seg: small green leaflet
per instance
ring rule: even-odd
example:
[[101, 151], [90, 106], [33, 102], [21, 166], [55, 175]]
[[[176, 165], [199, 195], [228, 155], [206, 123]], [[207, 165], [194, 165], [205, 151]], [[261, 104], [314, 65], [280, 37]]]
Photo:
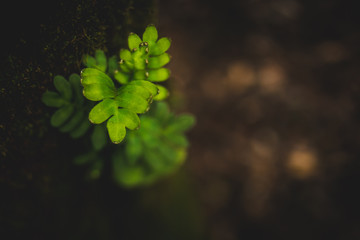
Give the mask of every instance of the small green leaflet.
[[107, 59], [105, 53], [101, 50], [96, 50], [95, 53], [95, 57], [93, 57], [89, 55], [85, 55], [83, 58], [83, 62], [86, 67], [93, 68], [97, 69], [103, 72], [105, 72], [107, 68]]

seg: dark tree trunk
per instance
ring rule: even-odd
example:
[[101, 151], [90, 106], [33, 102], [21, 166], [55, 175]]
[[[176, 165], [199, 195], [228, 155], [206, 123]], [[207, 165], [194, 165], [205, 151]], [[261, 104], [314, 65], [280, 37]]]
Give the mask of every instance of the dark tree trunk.
[[[2, 42], [0, 73], [0, 102], [1, 106], [0, 131], [0, 187], [1, 191], [0, 226], [1, 237], [10, 232], [14, 238], [49, 239], [121, 239], [117, 233], [121, 231], [121, 223], [127, 220], [120, 218], [121, 214], [112, 213], [111, 204], [124, 205], [117, 210], [124, 214], [131, 193], [119, 199], [123, 202], [102, 202], [115, 186], [101, 182], [111, 182], [107, 176], [94, 185], [85, 185], [83, 179], [84, 175], [81, 168], [77, 168], [72, 164], [73, 156], [83, 148], [82, 141], [74, 140], [50, 126], [49, 118], [54, 110], [41, 103], [41, 95], [47, 89], [53, 89], [53, 77], [58, 74], [67, 77], [72, 73], [79, 73], [82, 67], [81, 61], [83, 54], [91, 54], [97, 49], [103, 49], [109, 55], [116, 55], [121, 48], [127, 47], [126, 38], [130, 31], [141, 33], [147, 24], [156, 23], [154, 1], [140, 0], [107, 0], [103, 1], [63, 0], [61, 1], [47, 1], [9, 2], [7, 6], [2, 6], [1, 22]], [[123, 192], [116, 191], [120, 197]], [[108, 222], [112, 216], [114, 221]], [[118, 226], [113, 226], [115, 221]]]

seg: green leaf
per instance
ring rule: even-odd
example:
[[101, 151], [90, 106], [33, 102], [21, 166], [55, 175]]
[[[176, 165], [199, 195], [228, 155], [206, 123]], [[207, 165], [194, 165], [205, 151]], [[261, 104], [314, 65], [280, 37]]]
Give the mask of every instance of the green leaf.
[[147, 89], [152, 95], [154, 98], [158, 93], [159, 91], [156, 85], [148, 81], [142, 80], [133, 80], [135, 81], [131, 81], [128, 85], [136, 85], [141, 86]]
[[96, 63], [96, 68], [103, 72], [105, 72], [107, 68], [107, 58], [104, 52], [105, 51], [100, 50], [96, 50], [95, 53], [95, 57], [97, 64]]
[[91, 68], [95, 68], [97, 63], [95, 58], [89, 55], [85, 55], [83, 58], [83, 63], [86, 67]]
[[168, 63], [170, 62], [170, 55], [166, 53], [164, 53], [158, 56], [150, 57], [148, 59], [148, 68], [153, 69], [159, 68], [164, 66]]
[[130, 79], [130, 75], [121, 71], [116, 70], [114, 74], [114, 77], [119, 83], [124, 84], [128, 83], [129, 79]]
[[135, 71], [132, 77], [133, 80], [143, 80], [147, 79], [147, 73], [148, 75], [147, 71], [143, 70], [139, 70]]
[[71, 85], [74, 92], [75, 98], [75, 102], [78, 103], [80, 104], [78, 105], [82, 105], [84, 101], [84, 97], [82, 93], [82, 89], [80, 77], [78, 74], [71, 74], [69, 78], [70, 85]]
[[134, 166], [130, 166], [125, 163], [122, 158], [115, 156], [113, 157], [114, 177], [114, 178], [117, 182], [123, 186], [128, 187], [132, 187], [142, 183], [143, 182], [145, 177], [145, 173], [144, 169], [140, 166], [136, 165]]
[[159, 151], [159, 149], [152, 149], [145, 152], [144, 157], [146, 161], [154, 172], [162, 172], [163, 168], [164, 170], [165, 165], [164, 161], [160, 161], [163, 160], [165, 160]]
[[86, 87], [86, 85], [96, 84], [100, 84], [101, 85], [106, 86], [110, 89], [115, 89], [114, 83], [110, 77], [105, 73], [97, 69], [93, 68], [86, 68], [82, 70], [81, 75], [81, 82], [84, 87]]
[[195, 119], [192, 115], [188, 114], [182, 114], [173, 120], [173, 122], [169, 125], [165, 131], [167, 134], [177, 132], [183, 132], [187, 130], [192, 127], [195, 123]]
[[112, 99], [104, 99], [104, 100], [93, 107], [89, 114], [89, 121], [95, 124], [99, 124], [103, 122], [107, 119], [114, 114], [118, 107], [116, 102]]
[[120, 58], [125, 61], [132, 61], [132, 55], [130, 51], [126, 49], [121, 49], [120, 52]]
[[155, 135], [150, 133], [152, 132], [148, 131], [147, 131], [145, 135], [143, 131], [142, 140], [148, 149], [156, 150], [160, 145], [161, 147], [161, 142], [159, 136], [155, 134]]
[[90, 68], [94, 68], [99, 70], [103, 72], [105, 72], [107, 68], [107, 59], [105, 54], [104, 51], [100, 50], [96, 50], [95, 53], [95, 58], [89, 55], [85, 55], [83, 58], [83, 62], [86, 67]]
[[59, 92], [62, 97], [67, 100], [70, 101], [72, 96], [72, 91], [70, 83], [62, 76], [58, 75], [54, 77], [54, 83], [55, 87]]
[[163, 123], [167, 122], [170, 117], [171, 119], [172, 115], [170, 112], [169, 105], [164, 102], [156, 102], [155, 107], [153, 110], [153, 113], [156, 118], [159, 121]]
[[91, 141], [93, 146], [96, 151], [98, 151], [104, 148], [106, 144], [107, 140], [106, 131], [102, 125], [96, 125], [94, 128], [94, 130], [91, 136]]
[[151, 92], [144, 87], [139, 85], [129, 84], [128, 84], [121, 87], [118, 92], [118, 95], [120, 95], [124, 93], [130, 93], [143, 98], [147, 100], [152, 96]]
[[176, 146], [177, 147], [181, 147], [183, 148], [188, 147], [189, 143], [186, 137], [182, 134], [172, 134], [168, 136], [167, 137], [167, 141], [172, 144]]
[[146, 67], [146, 63], [145, 58], [141, 57], [137, 58], [134, 58], [134, 68], [137, 70], [144, 70]]
[[171, 44], [171, 40], [168, 38], [165, 37], [160, 39], [155, 43], [157, 44], [153, 44], [150, 48], [149, 54], [152, 55], [160, 55], [164, 53], [169, 49]]
[[149, 25], [145, 30], [143, 34], [143, 40], [144, 42], [155, 41], [158, 39], [158, 32], [155, 26], [153, 25]]
[[47, 91], [43, 93], [41, 101], [47, 106], [52, 107], [59, 107], [63, 106], [66, 102], [57, 92], [49, 91]]
[[171, 162], [175, 160], [176, 156], [176, 149], [172, 147], [172, 146], [167, 143], [169, 142], [163, 142], [162, 147], [160, 148], [158, 148], [158, 150], [163, 159], [164, 163], [167, 165], [171, 164]]
[[86, 120], [87, 121], [82, 121], [79, 126], [70, 132], [70, 136], [73, 138], [78, 138], [84, 135], [87, 131], [91, 125], [90, 122]]
[[154, 97], [154, 100], [159, 101], [161, 101], [165, 99], [169, 96], [169, 91], [164, 87], [160, 85], [156, 85], [159, 90], [159, 94]]
[[108, 86], [99, 84], [92, 84], [90, 85], [86, 85], [83, 90], [83, 95], [88, 99], [94, 101], [99, 101], [105, 99], [112, 98], [116, 96], [115, 87], [113, 88], [109, 88]]
[[157, 41], [157, 45], [160, 51], [161, 53], [162, 51], [162, 53], [167, 51], [170, 48], [171, 44], [171, 39], [166, 37], [165, 37], [163, 38], [162, 38]]
[[125, 92], [120, 95], [118, 95], [115, 99], [117, 103], [118, 106], [121, 107], [128, 109], [136, 113], [143, 113], [147, 111], [149, 106], [149, 102], [146, 100], [138, 96], [131, 93]]
[[109, 135], [110, 138], [113, 143], [117, 144], [121, 142], [124, 138], [126, 134], [126, 131], [125, 126], [122, 122], [122, 119], [117, 115], [115, 116], [114, 114], [107, 122], [107, 127]]
[[138, 49], [140, 44], [142, 41], [140, 37], [136, 34], [134, 33], [130, 33], [130, 34], [128, 38], [128, 45], [130, 50], [133, 51], [134, 49]]
[[130, 74], [133, 70], [134, 67], [132, 61], [120, 61], [119, 66], [121, 70], [122, 71], [126, 73], [129, 73]]
[[131, 130], [134, 130], [138, 128], [140, 124], [140, 120], [137, 114], [127, 109], [118, 109], [117, 112], [117, 116], [119, 120], [120, 121], [128, 128]]
[[[153, 136], [158, 136], [158, 134], [162, 131], [161, 128], [162, 128], [159, 121], [155, 118], [148, 114], [144, 115], [142, 115], [141, 118], [142, 124], [140, 130], [139, 128], [139, 133], [143, 134], [147, 134], [148, 133]], [[156, 102], [155, 105], [157, 104]]]
[[[147, 43], [141, 43], [138, 50], [132, 52], [130, 57], [130, 52], [124, 50], [120, 53], [123, 55], [123, 59], [126, 61], [120, 62], [120, 65], [124, 65], [125, 63], [126, 68], [122, 70], [127, 71], [140, 70], [144, 70], [147, 66], [148, 62], [147, 60], [148, 54], [147, 54], [149, 49]], [[119, 68], [124, 68], [124, 66], [119, 66], [121, 67]]]
[[106, 74], [97, 69], [91, 68], [87, 68], [83, 70], [81, 75], [82, 79], [82, 85], [84, 86], [84, 90], [83, 92], [84, 96], [90, 100], [94, 101], [98, 101], [103, 99], [106, 98], [111, 98], [115, 96], [115, 91], [116, 89], [113, 82], [110, 77]]
[[57, 110], [52, 116], [50, 121], [52, 126], [57, 127], [58, 127], [65, 123], [70, 117], [74, 110], [74, 106], [70, 104], [65, 106], [64, 106]]
[[170, 75], [170, 70], [166, 68], [161, 68], [157, 69], [152, 69], [148, 71], [148, 75], [147, 80], [154, 82], [159, 82], [164, 81], [168, 79]]
[[78, 110], [73, 114], [68, 122], [63, 125], [65, 126], [60, 127], [59, 131], [60, 130], [62, 132], [69, 132], [73, 130], [77, 127], [79, 126], [82, 121], [87, 121], [85, 114], [86, 113], [82, 110]]

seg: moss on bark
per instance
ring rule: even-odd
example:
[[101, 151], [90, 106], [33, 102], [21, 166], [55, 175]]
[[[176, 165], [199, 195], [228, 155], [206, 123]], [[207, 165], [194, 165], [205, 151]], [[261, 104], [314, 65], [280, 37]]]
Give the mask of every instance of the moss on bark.
[[[53, 111], [41, 102], [41, 95], [47, 89], [53, 89], [53, 77], [58, 74], [68, 77], [72, 73], [79, 73], [82, 67], [81, 59], [84, 54], [91, 54], [97, 49], [103, 49], [109, 55], [118, 54], [119, 49], [126, 46], [126, 38], [130, 31], [140, 32], [150, 23], [156, 23], [155, 1], [139, 0], [111, 0], [97, 1], [75, 0], [63, 0], [49, 3], [45, 1], [26, 3], [20, 7], [13, 3], [3, 9], [7, 14], [1, 16], [1, 28], [7, 35], [3, 38], [0, 56], [0, 104], [2, 112], [0, 119], [0, 183], [2, 189], [2, 207], [0, 211], [0, 221], [4, 229], [14, 229], [24, 236], [27, 231], [37, 231], [31, 226], [31, 222], [38, 226], [47, 223], [47, 212], [64, 218], [54, 222], [66, 221], [74, 206], [68, 206], [75, 203], [67, 198], [72, 194], [82, 194], [86, 197], [92, 190], [83, 192], [77, 191], [83, 187], [80, 180], [83, 176], [80, 169], [73, 170], [72, 158], [82, 146], [82, 141], [73, 140], [49, 126], [49, 118]], [[76, 186], [71, 186], [77, 181]]]

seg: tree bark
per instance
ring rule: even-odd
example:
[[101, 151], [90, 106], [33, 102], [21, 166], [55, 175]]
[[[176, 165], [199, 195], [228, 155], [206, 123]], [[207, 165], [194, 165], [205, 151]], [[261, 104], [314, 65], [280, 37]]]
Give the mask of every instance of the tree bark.
[[[31, 1], [23, 3], [12, 2], [2, 7], [3, 13], [1, 14], [2, 44], [0, 72], [0, 104], [2, 111], [0, 115], [0, 181], [1, 195], [0, 230], [13, 233], [15, 238], [29, 236], [33, 236], [39, 239], [82, 239], [86, 236], [90, 239], [108, 239], [111, 234], [110, 226], [106, 224], [108, 220], [107, 207], [99, 208], [102, 204], [99, 191], [104, 187], [102, 181], [110, 181], [109, 179], [101, 180], [90, 187], [83, 181], [84, 169], [75, 167], [72, 162], [74, 155], [84, 147], [81, 141], [72, 139], [49, 125], [49, 120], [54, 109], [45, 106], [41, 101], [41, 96], [46, 89], [54, 90], [53, 77], [61, 74], [67, 79], [71, 73], [80, 73], [82, 67], [82, 55], [91, 54], [97, 49], [103, 49], [108, 56], [117, 55], [119, 50], [127, 47], [127, 35], [131, 32], [141, 33], [149, 23], [156, 24], [155, 1], [139, 0], [106, 0], [102, 1], [68, 0], [59, 1]], [[110, 185], [104, 192], [115, 186]]]

